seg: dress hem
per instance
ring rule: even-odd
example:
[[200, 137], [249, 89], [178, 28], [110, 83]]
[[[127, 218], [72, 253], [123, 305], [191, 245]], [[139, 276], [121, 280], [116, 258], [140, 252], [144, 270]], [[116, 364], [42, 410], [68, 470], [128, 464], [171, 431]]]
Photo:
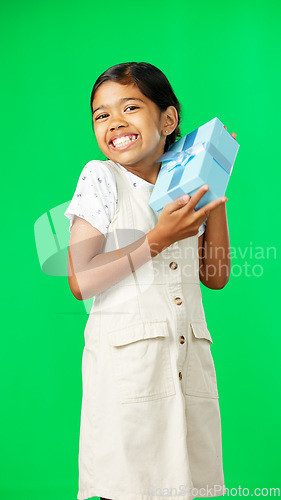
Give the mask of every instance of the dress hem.
[[100, 497], [112, 500], [165, 500], [169, 499], [176, 500], [192, 500], [196, 498], [214, 498], [226, 495], [226, 488], [224, 484], [222, 485], [216, 485], [216, 491], [219, 487], [222, 492], [215, 495], [213, 494], [214, 487], [208, 488], [209, 494], [192, 494], [192, 490], [200, 492], [200, 488], [191, 488], [191, 494], [177, 495], [173, 495], [141, 494], [135, 493], [137, 494], [123, 493], [125, 492], [114, 493], [97, 488], [90, 488], [84, 491], [78, 491], [77, 500], [87, 500], [96, 497], [100, 498]]

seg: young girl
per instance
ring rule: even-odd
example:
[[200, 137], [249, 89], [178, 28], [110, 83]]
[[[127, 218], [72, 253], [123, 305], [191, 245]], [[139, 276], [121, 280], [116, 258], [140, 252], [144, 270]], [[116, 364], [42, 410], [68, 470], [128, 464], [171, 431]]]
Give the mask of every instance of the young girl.
[[[85, 345], [82, 362], [83, 393], [79, 450], [79, 500], [97, 496], [102, 499], [123, 500], [190, 499], [200, 496], [216, 496], [224, 493], [221, 439], [221, 427], [216, 375], [210, 347], [212, 339], [207, 326], [201, 297], [200, 282], [212, 289], [222, 289], [227, 282], [230, 270], [228, 228], [224, 196], [195, 211], [195, 207], [209, 187], [205, 184], [191, 198], [187, 195], [165, 206], [160, 215], [150, 208], [149, 200], [161, 166], [157, 160], [180, 135], [180, 105], [165, 75], [154, 66], [146, 63], [124, 63], [111, 67], [97, 79], [91, 94], [91, 111], [96, 140], [107, 161], [89, 161], [83, 169], [72, 200], [65, 214], [70, 220], [70, 236], [68, 265], [69, 283], [73, 295], [81, 301], [94, 296], [93, 305], [85, 329]], [[222, 252], [217, 256], [218, 246]]]

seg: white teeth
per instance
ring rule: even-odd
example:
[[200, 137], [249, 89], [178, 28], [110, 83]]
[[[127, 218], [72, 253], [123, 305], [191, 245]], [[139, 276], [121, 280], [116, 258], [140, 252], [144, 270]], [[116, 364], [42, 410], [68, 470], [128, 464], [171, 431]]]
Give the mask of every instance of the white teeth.
[[118, 138], [113, 141], [112, 141], [114, 146], [117, 147], [121, 145], [123, 145], [133, 141], [136, 140], [137, 136], [135, 135], [131, 136], [126, 136], [119, 138]]

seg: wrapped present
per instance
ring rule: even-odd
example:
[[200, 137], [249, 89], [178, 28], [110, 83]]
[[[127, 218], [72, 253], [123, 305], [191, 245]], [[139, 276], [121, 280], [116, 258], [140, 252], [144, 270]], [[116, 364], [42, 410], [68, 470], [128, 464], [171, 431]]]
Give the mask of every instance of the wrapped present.
[[162, 163], [157, 179], [150, 198], [149, 204], [152, 209], [160, 213], [165, 205], [186, 194], [191, 197], [202, 185], [207, 184], [209, 189], [196, 206], [195, 211], [211, 201], [223, 196], [225, 193], [239, 147], [237, 142], [224, 127], [223, 123], [217, 118], [215, 118], [208, 122], [171, 145], [167, 152], [157, 160]]

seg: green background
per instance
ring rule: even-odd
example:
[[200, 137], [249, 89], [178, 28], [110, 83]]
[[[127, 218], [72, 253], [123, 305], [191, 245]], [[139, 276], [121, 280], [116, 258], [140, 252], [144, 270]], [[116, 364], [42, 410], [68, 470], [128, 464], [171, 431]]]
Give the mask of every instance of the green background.
[[[42, 272], [35, 243], [34, 224], [41, 215], [71, 199], [82, 168], [91, 159], [104, 159], [93, 136], [89, 103], [92, 87], [97, 77], [108, 67], [121, 62], [144, 61], [156, 65], [167, 75], [183, 108], [181, 131], [184, 135], [216, 116], [227, 126], [229, 132], [236, 132], [240, 147], [226, 194], [231, 247], [233, 251], [232, 276], [223, 290], [210, 290], [201, 285], [207, 322], [214, 341], [212, 350], [217, 372], [222, 421], [223, 457], [226, 487], [231, 488], [260, 488], [280, 487], [280, 333], [279, 320], [280, 304], [279, 199], [280, 173], [279, 123], [280, 111], [280, 3], [276, 1], [196, 2], [183, 1], [99, 2], [81, 0], [54, 2], [17, 1], [1, 7], [1, 95], [2, 185], [1, 192], [2, 266], [1, 407], [1, 499], [76, 499], [78, 488], [78, 451], [82, 386], [81, 363], [87, 314], [84, 304], [72, 296], [66, 276], [51, 276]], [[68, 221], [65, 217], [63, 227], [68, 233]]]

